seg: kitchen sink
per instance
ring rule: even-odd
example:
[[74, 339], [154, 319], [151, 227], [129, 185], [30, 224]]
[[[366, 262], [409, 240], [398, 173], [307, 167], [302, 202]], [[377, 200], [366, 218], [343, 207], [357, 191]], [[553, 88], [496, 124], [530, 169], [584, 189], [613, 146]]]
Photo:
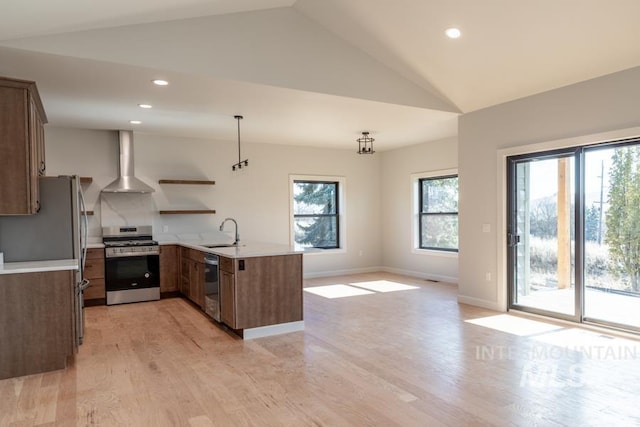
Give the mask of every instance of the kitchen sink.
[[230, 243], [226, 243], [228, 244], [220, 244], [204, 245], [204, 247], [209, 248], [219, 248], [234, 247], [243, 246], [245, 245]]

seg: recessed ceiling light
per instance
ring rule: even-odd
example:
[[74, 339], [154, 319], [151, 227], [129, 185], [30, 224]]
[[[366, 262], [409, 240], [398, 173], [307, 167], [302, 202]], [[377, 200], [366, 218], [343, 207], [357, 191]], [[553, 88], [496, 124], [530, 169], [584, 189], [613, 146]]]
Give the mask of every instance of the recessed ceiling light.
[[450, 28], [446, 30], [445, 33], [449, 38], [456, 39], [460, 37], [461, 35], [461, 31], [457, 28]]
[[151, 109], [152, 107], [152, 105], [148, 104], [138, 104], [139, 107], [145, 109]]
[[143, 123], [141, 121], [137, 120], [130, 120], [129, 123], [131, 124], [135, 124], [135, 125]]
[[162, 86], [166, 86], [170, 83], [168, 81], [159, 79], [155, 79], [157, 80], [153, 80], [153, 82], [155, 85]]

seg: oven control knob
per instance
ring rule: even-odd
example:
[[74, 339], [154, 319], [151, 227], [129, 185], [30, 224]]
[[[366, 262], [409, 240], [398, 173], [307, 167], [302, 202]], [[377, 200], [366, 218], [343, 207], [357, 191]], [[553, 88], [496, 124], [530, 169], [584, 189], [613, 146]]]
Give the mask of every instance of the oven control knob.
[[150, 275], [148, 272], [144, 274], [145, 279], [146, 278], [149, 278], [150, 276]]

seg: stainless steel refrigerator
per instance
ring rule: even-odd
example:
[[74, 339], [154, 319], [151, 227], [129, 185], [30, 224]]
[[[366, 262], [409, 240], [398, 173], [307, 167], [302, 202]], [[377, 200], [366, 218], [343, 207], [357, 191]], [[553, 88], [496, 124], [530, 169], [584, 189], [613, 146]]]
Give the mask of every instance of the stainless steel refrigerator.
[[61, 176], [57, 177], [39, 177], [40, 210], [36, 215], [14, 216], [0, 216], [0, 252], [4, 253], [4, 262], [38, 261], [76, 259], [79, 267], [76, 274], [76, 339], [78, 344], [82, 343], [84, 333], [83, 304], [82, 292], [88, 285], [88, 281], [84, 279], [83, 274], [86, 251], [87, 221], [81, 187], [77, 176]]

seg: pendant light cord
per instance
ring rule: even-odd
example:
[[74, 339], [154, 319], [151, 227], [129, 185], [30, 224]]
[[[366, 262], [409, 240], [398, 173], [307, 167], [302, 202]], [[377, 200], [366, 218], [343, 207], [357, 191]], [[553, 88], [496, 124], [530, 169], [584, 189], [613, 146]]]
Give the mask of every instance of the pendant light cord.
[[237, 119], [237, 125], [238, 145], [238, 164], [242, 163], [241, 162], [241, 147], [240, 128], [240, 121], [242, 118], [242, 116], [238, 116], [240, 115], [234, 117]]

